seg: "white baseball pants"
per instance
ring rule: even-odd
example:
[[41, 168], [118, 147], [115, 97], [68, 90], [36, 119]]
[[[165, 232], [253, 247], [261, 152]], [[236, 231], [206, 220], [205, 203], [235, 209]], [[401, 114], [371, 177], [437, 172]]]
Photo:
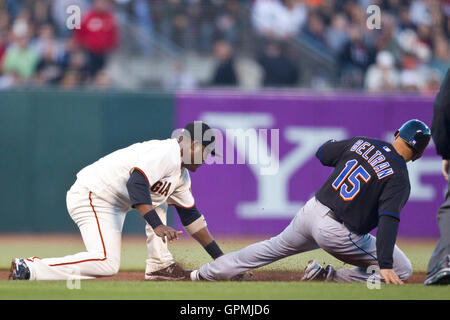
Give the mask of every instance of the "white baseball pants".
[[[347, 269], [347, 268], [337, 270], [333, 280], [340, 282], [366, 282], [373, 274], [366, 269], [372, 265], [377, 265], [376, 254], [376, 238], [369, 234], [361, 235], [352, 233], [342, 224], [328, 216], [329, 209], [313, 197], [305, 205], [296, 215], [287, 228], [278, 235], [270, 239], [250, 245], [238, 251], [229, 253], [218, 258], [214, 261], [203, 265], [199, 270], [200, 276], [209, 281], [220, 280], [227, 280], [244, 271], [263, 266], [289, 256], [316, 249], [321, 248], [343, 262], [356, 266], [356, 268]], [[412, 274], [412, 267], [410, 261], [399, 248], [395, 245], [393, 257], [393, 268], [400, 279], [407, 280]]]
[[[118, 272], [120, 265], [122, 229], [126, 214], [126, 210], [103, 200], [77, 181], [67, 193], [66, 201], [69, 214], [80, 230], [82, 238], [86, 248], [86, 252], [81, 252], [76, 254], [58, 258], [43, 258], [33, 257], [25, 260], [27, 265], [30, 269], [30, 280], [56, 280], [79, 279], [90, 279], [103, 276], [112, 276]], [[147, 272], [155, 271], [166, 267], [174, 262], [173, 258], [168, 249], [160, 237], [156, 236], [151, 227], [146, 226], [148, 257], [146, 269]], [[162, 220], [166, 224], [167, 206], [155, 209]]]

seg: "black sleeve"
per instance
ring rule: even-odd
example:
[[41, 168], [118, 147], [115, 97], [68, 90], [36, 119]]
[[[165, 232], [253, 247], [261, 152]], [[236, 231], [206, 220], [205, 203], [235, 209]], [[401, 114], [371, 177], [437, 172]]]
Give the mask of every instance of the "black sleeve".
[[443, 159], [450, 159], [450, 68], [447, 72], [446, 76], [441, 85], [440, 91], [436, 97], [434, 105], [434, 110], [431, 130], [433, 139], [436, 146], [436, 150], [438, 154], [442, 156]]
[[396, 240], [400, 218], [400, 213], [403, 207], [406, 203], [409, 197], [410, 191], [410, 185], [408, 180], [400, 178], [401, 179], [390, 180], [385, 186], [379, 199], [378, 207], [379, 213], [378, 229], [376, 238], [377, 256], [378, 262], [381, 269], [392, 269], [393, 261], [393, 252]]
[[379, 216], [387, 215], [395, 217], [400, 220], [400, 213], [402, 209], [406, 203], [409, 197], [410, 191], [410, 185], [408, 180], [404, 178], [395, 179], [389, 181], [384, 187], [378, 201], [378, 210]]
[[339, 159], [342, 154], [346, 149], [352, 139], [350, 139], [339, 141], [332, 139], [324, 143], [316, 152], [316, 156], [324, 166], [328, 166], [332, 167], [336, 166]]
[[201, 214], [195, 206], [194, 206], [190, 208], [186, 208], [175, 206], [183, 226], [187, 226], [189, 225], [196, 220], [201, 217]]
[[134, 170], [131, 175], [126, 185], [128, 192], [132, 208], [139, 204], [147, 204], [151, 205], [152, 203], [150, 193], [150, 187], [148, 182], [145, 176], [138, 170]]
[[399, 219], [393, 216], [387, 215], [382, 215], [379, 219], [378, 228], [376, 238], [377, 258], [380, 269], [393, 269], [393, 253], [395, 245], [398, 229], [399, 223]]

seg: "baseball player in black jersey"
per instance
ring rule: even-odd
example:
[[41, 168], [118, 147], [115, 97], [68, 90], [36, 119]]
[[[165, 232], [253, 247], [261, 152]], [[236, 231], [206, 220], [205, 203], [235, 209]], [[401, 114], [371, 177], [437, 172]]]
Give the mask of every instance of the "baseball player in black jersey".
[[[324, 166], [334, 167], [333, 172], [312, 199], [308, 201], [282, 233], [268, 240], [253, 244], [239, 251], [227, 254], [191, 273], [191, 280], [226, 280], [244, 271], [266, 265], [282, 258], [295, 254], [321, 248], [345, 263], [356, 266], [356, 268], [335, 270], [330, 264], [324, 268], [315, 261], [309, 261], [302, 280], [318, 280], [348, 282], [365, 282], [373, 275], [368, 266], [379, 265], [381, 280], [387, 283], [401, 284], [412, 275], [412, 267], [410, 261], [395, 244], [400, 218], [400, 213], [410, 194], [410, 186], [406, 162], [420, 158], [429, 142], [431, 135], [430, 129], [420, 120], [409, 120], [396, 132], [393, 144], [379, 140], [365, 137], [356, 137], [341, 141], [330, 140], [324, 143], [316, 152], [316, 156]], [[368, 233], [378, 226], [377, 238]]]

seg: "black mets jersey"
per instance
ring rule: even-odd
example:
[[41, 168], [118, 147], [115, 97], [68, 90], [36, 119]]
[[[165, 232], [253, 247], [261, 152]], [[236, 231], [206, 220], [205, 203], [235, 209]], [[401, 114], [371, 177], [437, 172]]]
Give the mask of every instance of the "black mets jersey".
[[399, 220], [401, 210], [409, 198], [410, 190], [410, 185], [406, 163], [402, 156], [397, 153], [392, 145], [384, 141], [363, 137], [355, 137], [347, 140], [339, 141], [331, 140], [322, 145], [315, 154], [324, 166], [334, 167], [332, 174], [315, 195], [318, 200], [332, 210], [337, 218], [341, 220], [350, 231], [360, 234], [365, 234], [377, 227], [381, 215], [388, 215]]

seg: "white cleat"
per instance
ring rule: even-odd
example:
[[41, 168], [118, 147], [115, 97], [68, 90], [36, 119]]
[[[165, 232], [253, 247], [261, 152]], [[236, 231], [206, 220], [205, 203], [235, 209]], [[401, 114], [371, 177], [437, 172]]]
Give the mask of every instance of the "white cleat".
[[335, 271], [334, 267], [330, 264], [328, 265], [324, 268], [318, 263], [314, 260], [310, 260], [305, 268], [303, 277], [300, 279], [303, 281], [311, 281], [315, 280], [320, 281], [332, 281], [334, 277]]

